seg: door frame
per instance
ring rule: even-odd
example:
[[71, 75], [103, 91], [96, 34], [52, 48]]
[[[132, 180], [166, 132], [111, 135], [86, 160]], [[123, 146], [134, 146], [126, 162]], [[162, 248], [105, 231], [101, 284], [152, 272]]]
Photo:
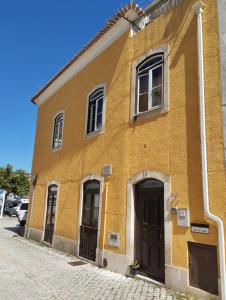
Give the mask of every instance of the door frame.
[[48, 191], [50, 186], [52, 185], [56, 185], [57, 187], [56, 207], [55, 219], [53, 235], [53, 239], [52, 244], [53, 244], [55, 232], [56, 232], [56, 228], [58, 212], [58, 204], [59, 196], [60, 186], [60, 182], [58, 181], [51, 181], [47, 183], [46, 189], [45, 206], [44, 212], [43, 225], [43, 231], [41, 241], [42, 243], [44, 240], [45, 231], [46, 221], [47, 206], [48, 202]]
[[96, 257], [95, 262], [96, 264], [98, 260], [98, 256], [97, 249], [99, 249], [101, 225], [102, 215], [102, 203], [104, 184], [104, 177], [103, 177], [93, 174], [86, 176], [81, 179], [80, 190], [80, 195], [79, 210], [78, 215], [77, 234], [77, 254], [79, 257], [80, 238], [80, 227], [82, 223], [83, 204], [84, 190], [84, 184], [88, 181], [93, 180], [97, 180], [100, 184], [100, 192], [99, 207], [98, 226], [97, 240]]
[[[135, 256], [134, 250], [135, 244], [135, 185], [138, 183], [146, 179], [156, 179], [164, 183], [164, 231], [165, 253], [165, 265], [172, 265], [172, 233], [171, 216], [171, 212], [169, 200], [171, 191], [170, 184], [170, 176], [157, 171], [145, 170], [142, 172], [137, 174], [129, 179], [128, 185], [127, 196], [127, 212], [126, 235], [126, 255], [130, 257], [132, 263], [134, 262]], [[166, 277], [165, 275], [165, 280], [167, 280]]]

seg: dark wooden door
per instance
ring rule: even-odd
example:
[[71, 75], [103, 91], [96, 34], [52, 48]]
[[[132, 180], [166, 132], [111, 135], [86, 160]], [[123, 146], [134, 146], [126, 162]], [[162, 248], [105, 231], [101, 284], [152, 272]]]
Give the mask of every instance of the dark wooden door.
[[201, 244], [192, 242], [188, 242], [189, 258], [189, 277], [190, 285], [206, 291], [213, 294], [218, 294], [218, 277], [217, 254], [217, 247], [212, 245]]
[[46, 215], [45, 230], [44, 237], [44, 241], [50, 244], [52, 244], [52, 240], [54, 231], [55, 220], [56, 208], [57, 190], [57, 186], [55, 185], [51, 185], [48, 190], [47, 206]]
[[97, 239], [98, 229], [99, 207], [100, 190], [100, 186], [99, 181], [93, 180], [85, 183], [84, 185], [83, 208], [82, 219], [82, 223], [80, 227], [80, 240], [79, 255], [83, 257], [87, 258], [95, 262], [96, 257]]
[[140, 273], [160, 282], [164, 283], [165, 279], [165, 260], [164, 237], [164, 186], [162, 182], [154, 179], [149, 179], [140, 183], [135, 186], [135, 258], [140, 264]]

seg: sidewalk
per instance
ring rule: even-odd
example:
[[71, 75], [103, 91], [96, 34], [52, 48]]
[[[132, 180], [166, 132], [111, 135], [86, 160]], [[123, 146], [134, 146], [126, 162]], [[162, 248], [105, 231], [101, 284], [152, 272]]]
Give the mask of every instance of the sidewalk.
[[152, 284], [144, 281], [126, 277], [95, 266], [89, 263], [75, 266], [70, 265], [71, 262], [82, 261], [77, 258], [63, 253], [52, 248], [43, 246], [33, 241], [27, 240], [18, 235], [20, 228], [17, 224], [16, 218], [5, 218], [0, 220], [0, 256], [1, 260], [0, 269], [0, 279], [1, 277], [0, 291], [1, 299], [8, 300], [27, 300], [54, 299], [61, 300], [77, 299], [81, 300], [98, 299], [102, 300], [131, 299], [155, 299], [167, 300], [176, 299], [196, 299], [180, 294], [176, 294], [164, 287]]

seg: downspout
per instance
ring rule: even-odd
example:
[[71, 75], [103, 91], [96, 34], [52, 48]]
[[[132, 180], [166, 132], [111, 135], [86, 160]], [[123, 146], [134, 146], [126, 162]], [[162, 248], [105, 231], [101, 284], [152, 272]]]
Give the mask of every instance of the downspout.
[[198, 54], [199, 70], [199, 86], [200, 108], [200, 124], [201, 146], [202, 174], [203, 195], [204, 207], [204, 212], [207, 218], [216, 222], [218, 229], [218, 248], [219, 252], [220, 274], [220, 296], [222, 300], [226, 300], [226, 281], [225, 258], [225, 251], [224, 230], [224, 226], [223, 222], [221, 218], [211, 213], [209, 209], [209, 204], [208, 181], [207, 161], [206, 140], [205, 103], [204, 102], [205, 98], [204, 87], [204, 74], [203, 51], [203, 44], [202, 21], [202, 16], [203, 10], [205, 6], [202, 1], [198, 1], [193, 7], [197, 15]]

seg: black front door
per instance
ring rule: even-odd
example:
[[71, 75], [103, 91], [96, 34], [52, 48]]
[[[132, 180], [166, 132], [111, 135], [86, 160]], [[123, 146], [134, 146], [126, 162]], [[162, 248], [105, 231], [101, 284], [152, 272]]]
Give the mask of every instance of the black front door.
[[95, 262], [96, 256], [97, 241], [98, 227], [99, 207], [100, 189], [100, 185], [98, 181], [92, 180], [93, 181], [88, 181], [84, 184], [83, 199], [82, 223], [80, 227], [80, 240], [79, 255], [83, 257], [87, 258]]
[[50, 185], [48, 189], [47, 205], [46, 216], [45, 228], [44, 237], [44, 241], [50, 244], [52, 244], [52, 240], [53, 236], [55, 221], [56, 206], [57, 192], [57, 185]]
[[140, 273], [160, 282], [164, 283], [165, 279], [165, 261], [164, 238], [164, 183], [154, 179], [149, 179], [139, 183], [135, 187], [135, 258], [140, 264]]

